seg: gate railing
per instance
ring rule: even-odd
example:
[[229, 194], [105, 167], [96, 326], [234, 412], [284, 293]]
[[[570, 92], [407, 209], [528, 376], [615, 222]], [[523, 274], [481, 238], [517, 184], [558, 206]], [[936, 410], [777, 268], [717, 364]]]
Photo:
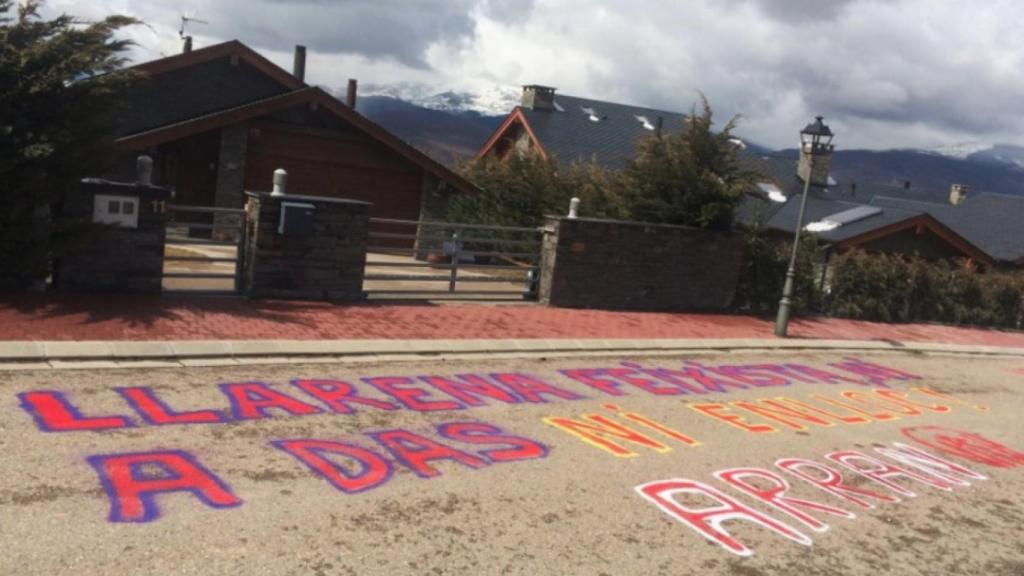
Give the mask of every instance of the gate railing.
[[[245, 211], [241, 209], [197, 206], [172, 205], [167, 207], [170, 215], [165, 246], [165, 268], [163, 276], [165, 280], [165, 291], [176, 291], [222, 293], [240, 291], [244, 257]], [[168, 279], [172, 280], [173, 287], [167, 289]], [[223, 264], [232, 264], [233, 268], [229, 269]], [[176, 245], [185, 249], [172, 250]]]
[[445, 295], [534, 299], [536, 295], [542, 239], [541, 228], [479, 225], [429, 221], [371, 218], [364, 290], [371, 295]]

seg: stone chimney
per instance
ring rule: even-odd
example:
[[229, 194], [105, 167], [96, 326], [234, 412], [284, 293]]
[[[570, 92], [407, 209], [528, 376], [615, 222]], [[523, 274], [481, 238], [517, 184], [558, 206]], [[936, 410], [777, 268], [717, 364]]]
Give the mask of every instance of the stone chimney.
[[[812, 186], [827, 187], [831, 168], [832, 154], [834, 145], [821, 143], [813, 150], [811, 148], [812, 144], [801, 145], [797, 174], [802, 181], [809, 181]], [[813, 173], [811, 159], [813, 155]]]
[[969, 187], [963, 184], [952, 184], [950, 192], [949, 199], [950, 205], [957, 205], [963, 202], [967, 198]]
[[357, 100], [357, 88], [358, 84], [356, 79], [349, 79], [347, 87], [346, 103], [350, 108], [355, 109]]
[[302, 45], [296, 45], [294, 51], [293, 74], [297, 79], [304, 82], [306, 65], [306, 47]]
[[556, 88], [537, 85], [524, 85], [521, 101], [521, 106], [528, 109], [542, 111], [553, 111], [555, 108], [554, 101]]

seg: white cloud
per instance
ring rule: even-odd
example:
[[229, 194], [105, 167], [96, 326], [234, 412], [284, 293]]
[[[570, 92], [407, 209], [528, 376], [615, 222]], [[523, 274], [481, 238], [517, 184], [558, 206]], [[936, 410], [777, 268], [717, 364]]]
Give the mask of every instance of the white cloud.
[[968, 140], [988, 140], [1024, 144], [1024, 47], [1024, 5], [1016, 0], [739, 0], [535, 0], [220, 0], [204, 3], [197, 0], [50, 0], [48, 8], [94, 18], [113, 11], [139, 16], [152, 27], [131, 31], [144, 59], [180, 50], [177, 29], [181, 9], [194, 12], [211, 23], [193, 26], [197, 46], [237, 37], [284, 65], [290, 65], [290, 46], [300, 42], [310, 46], [309, 80], [339, 87], [351, 76], [367, 82], [434, 81], [457, 88], [499, 84], [545, 83], [557, 86], [562, 92], [673, 109], [688, 109], [703, 90], [719, 115], [744, 114], [740, 130], [750, 140], [773, 146], [792, 146], [798, 130], [816, 114], [823, 114], [838, 134], [836, 141], [842, 148], [932, 146]]

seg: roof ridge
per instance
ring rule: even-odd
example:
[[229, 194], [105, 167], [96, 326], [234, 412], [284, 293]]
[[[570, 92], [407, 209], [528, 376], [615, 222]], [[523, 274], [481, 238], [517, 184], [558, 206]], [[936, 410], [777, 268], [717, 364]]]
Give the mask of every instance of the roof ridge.
[[569, 94], [560, 94], [556, 93], [555, 96], [556, 101], [560, 96], [595, 103], [599, 103], [628, 108], [635, 108], [669, 114], [679, 116], [689, 116], [689, 114], [684, 112], [678, 112], [645, 106], [641, 106], [637, 105], [585, 97], [577, 96]]
[[900, 202], [909, 202], [919, 204], [926, 204], [931, 206], [940, 207], [951, 208], [954, 206], [944, 203], [934, 202], [927, 200], [903, 198], [881, 195], [874, 195], [869, 202], [873, 202], [878, 199], [883, 200], [892, 200]]
[[128, 69], [135, 70], [152, 75], [157, 75], [213, 60], [230, 55], [236, 55], [240, 58], [245, 60], [269, 77], [290, 90], [296, 90], [307, 86], [307, 84], [241, 41], [236, 39], [226, 41], [190, 51], [172, 55], [132, 65]]
[[[1000, 197], [1024, 201], [1024, 195], [1019, 194], [1015, 194], [994, 192], [989, 192], [979, 192], [972, 197], [976, 198], [990, 196]], [[970, 199], [972, 196], [969, 194], [967, 198]]]

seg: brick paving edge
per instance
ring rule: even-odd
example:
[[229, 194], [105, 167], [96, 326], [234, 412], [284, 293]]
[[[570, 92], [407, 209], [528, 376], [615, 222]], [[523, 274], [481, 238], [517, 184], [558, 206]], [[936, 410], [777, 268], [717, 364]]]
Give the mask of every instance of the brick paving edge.
[[120, 341], [0, 342], [0, 370], [108, 368], [145, 368], [306, 362], [315, 361], [327, 362], [358, 359], [381, 361], [389, 359], [404, 360], [456, 355], [462, 358], [481, 358], [514, 354], [583, 354], [766, 351], [817, 351], [858, 352], [879, 351], [915, 353], [966, 354], [1024, 358], [1024, 349], [992, 346], [884, 341], [786, 339], [516, 339], [512, 340], [314, 340], [164, 341], [130, 342]]

